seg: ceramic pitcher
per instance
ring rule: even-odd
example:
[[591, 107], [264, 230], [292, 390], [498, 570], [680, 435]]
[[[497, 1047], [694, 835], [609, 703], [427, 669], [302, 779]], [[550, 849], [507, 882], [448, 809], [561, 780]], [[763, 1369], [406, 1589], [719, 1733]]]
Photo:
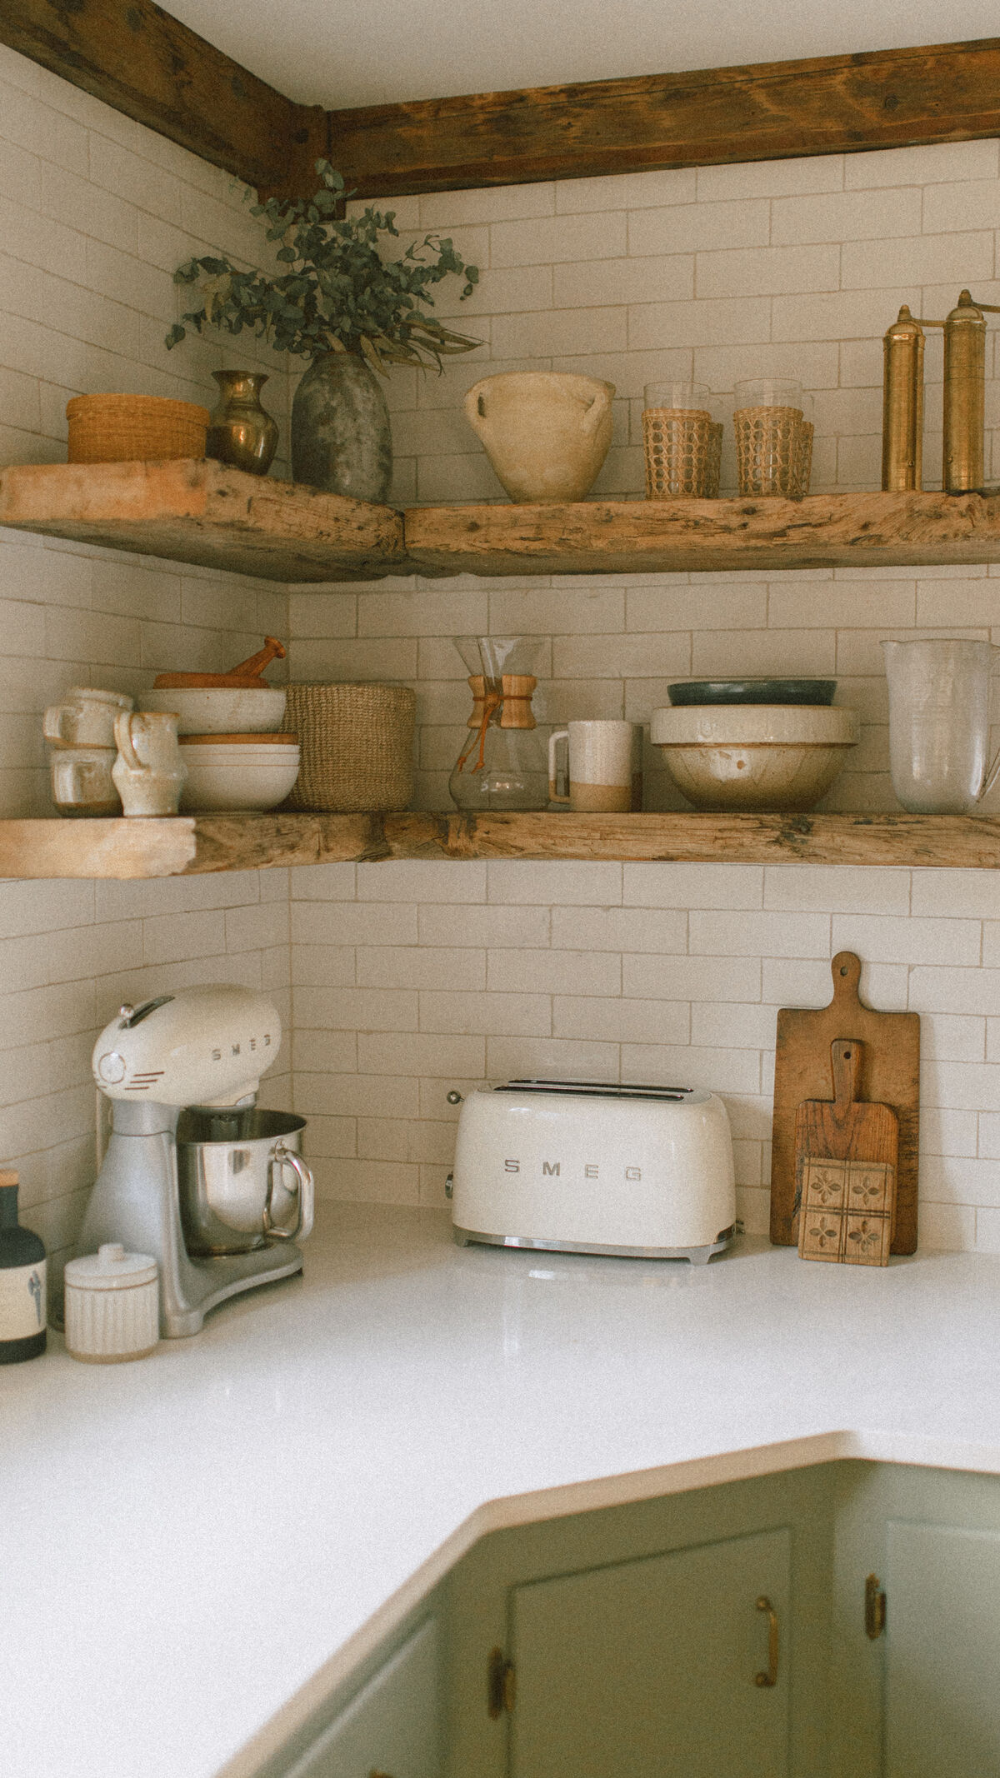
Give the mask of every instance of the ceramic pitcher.
[[497, 476], [514, 503], [578, 502], [589, 491], [604, 462], [611, 441], [613, 384], [581, 375], [538, 371], [505, 373], [479, 380], [465, 397], [465, 414], [484, 445]]
[[990, 696], [993, 670], [1000, 648], [984, 641], [957, 639], [922, 639], [906, 641], [882, 641], [889, 689], [890, 757], [893, 790], [903, 808], [914, 813], [971, 814], [1000, 776], [1000, 754], [987, 769], [990, 723]]
[[176, 814], [181, 790], [188, 774], [178, 746], [176, 713], [122, 712], [115, 722], [115, 738], [119, 752], [112, 773], [126, 816], [167, 816]]

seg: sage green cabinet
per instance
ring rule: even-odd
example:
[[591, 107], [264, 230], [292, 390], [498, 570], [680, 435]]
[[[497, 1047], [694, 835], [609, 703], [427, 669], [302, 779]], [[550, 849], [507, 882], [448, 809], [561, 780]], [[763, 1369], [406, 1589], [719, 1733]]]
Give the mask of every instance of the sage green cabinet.
[[368, 1778], [375, 1772], [382, 1778], [441, 1778], [439, 1687], [439, 1634], [437, 1618], [430, 1618], [408, 1638], [310, 1744], [295, 1763], [284, 1768], [288, 1778]]
[[[598, 1778], [1000, 1778], [1000, 1478], [852, 1460], [522, 1525], [481, 1538], [350, 1687], [332, 1697], [257, 1778]], [[885, 1629], [864, 1610], [868, 1579], [886, 1599]], [[769, 1635], [773, 1609], [778, 1633], [776, 1672]], [[513, 1684], [494, 1683], [508, 1665]]]
[[[825, 1696], [832, 1561], [828, 1474], [817, 1468], [719, 1486], [618, 1508], [579, 1514], [492, 1535], [473, 1549], [452, 1576], [444, 1607], [449, 1630], [446, 1682], [447, 1778], [711, 1778], [827, 1778]], [[487, 1711], [487, 1655], [500, 1650], [515, 1672], [509, 1708]]]
[[992, 1778], [1000, 1772], [1000, 1532], [891, 1520], [886, 1528], [885, 1584], [891, 1607], [885, 1638], [884, 1778]]
[[[655, 1778], [776, 1778], [789, 1772], [788, 1608], [791, 1584], [791, 1534], [786, 1527], [514, 1588], [511, 1601], [512, 1649], [517, 1681], [510, 1733], [510, 1778]], [[786, 1647], [780, 1647], [780, 1624], [786, 1624]]]
[[[1000, 1778], [1000, 1482], [996, 1477], [889, 1465], [837, 1465], [834, 1507], [837, 1528], [831, 1678], [831, 1778]], [[869, 1572], [876, 1575], [886, 1600], [886, 1628], [874, 1641], [862, 1633], [864, 1583]]]

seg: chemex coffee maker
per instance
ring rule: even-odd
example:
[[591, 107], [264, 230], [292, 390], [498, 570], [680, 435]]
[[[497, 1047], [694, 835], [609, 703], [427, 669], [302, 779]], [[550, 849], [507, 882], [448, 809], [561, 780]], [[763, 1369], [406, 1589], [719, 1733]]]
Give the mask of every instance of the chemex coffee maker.
[[98, 1037], [91, 1064], [98, 1087], [113, 1103], [113, 1129], [81, 1230], [81, 1252], [112, 1241], [157, 1258], [160, 1273], [161, 1333], [168, 1338], [199, 1332], [207, 1312], [229, 1296], [296, 1273], [304, 1264], [297, 1242], [307, 1239], [313, 1223], [313, 1178], [295, 1150], [305, 1119], [255, 1108], [260, 1076], [277, 1057], [282, 1030], [277, 1010], [265, 996], [238, 985], [216, 984], [164, 994], [137, 1007], [125, 1005]]

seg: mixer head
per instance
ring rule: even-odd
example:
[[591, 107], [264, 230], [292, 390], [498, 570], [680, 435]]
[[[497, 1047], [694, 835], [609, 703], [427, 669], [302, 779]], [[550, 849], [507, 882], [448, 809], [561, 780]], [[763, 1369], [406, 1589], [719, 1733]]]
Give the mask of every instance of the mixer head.
[[174, 1107], [231, 1105], [256, 1092], [261, 1074], [276, 1060], [281, 1040], [281, 1021], [273, 1002], [258, 992], [235, 984], [209, 984], [158, 996], [136, 1007], [124, 1006], [100, 1034], [91, 1059], [94, 1078], [101, 1091], [112, 1100], [139, 1101], [145, 1099]]

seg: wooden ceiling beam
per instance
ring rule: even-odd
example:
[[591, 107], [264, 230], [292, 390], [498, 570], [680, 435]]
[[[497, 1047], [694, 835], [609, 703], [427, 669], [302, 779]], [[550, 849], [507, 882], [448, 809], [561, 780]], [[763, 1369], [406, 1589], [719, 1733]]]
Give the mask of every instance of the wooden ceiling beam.
[[330, 114], [330, 157], [360, 196], [372, 197], [733, 162], [746, 162], [1000, 136], [1000, 38], [971, 42], [595, 82], [336, 111]]
[[360, 197], [365, 198], [667, 168], [753, 161], [1000, 136], [1000, 39], [641, 77], [333, 111], [292, 102], [172, 17], [151, 0], [0, 0], [0, 40], [107, 103], [270, 195], [300, 195], [312, 189], [315, 159], [328, 155]]
[[265, 194], [292, 195], [312, 188], [312, 162], [327, 151], [327, 115], [321, 107], [298, 106], [148, 0], [0, 0], [0, 40], [121, 112], [228, 171]]

